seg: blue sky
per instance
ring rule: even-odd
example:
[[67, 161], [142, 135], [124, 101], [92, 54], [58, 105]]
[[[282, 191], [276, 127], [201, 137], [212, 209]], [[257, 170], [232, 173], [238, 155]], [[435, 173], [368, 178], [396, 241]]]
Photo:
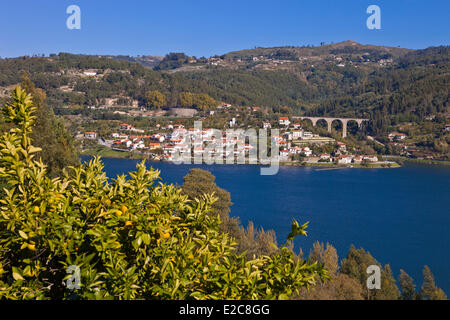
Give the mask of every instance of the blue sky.
[[[265, 47], [291, 45], [296, 46], [354, 40], [360, 43], [403, 47], [416, 49], [439, 45], [449, 45], [450, 29], [450, 0], [369, 0], [276, 0], [239, 0], [193, 0], [189, 1], [117, 0], [7, 0], [0, 3], [0, 57], [14, 57], [24, 55], [66, 52], [92, 54], [162, 55], [170, 52], [182, 52], [199, 57], [225, 53], [230, 51], [260, 46]], [[81, 30], [68, 30], [66, 26], [67, 15], [66, 8], [73, 3], [81, 8]], [[365, 10], [373, 3], [381, 8], [381, 30], [370, 30], [365, 26], [368, 15]]]

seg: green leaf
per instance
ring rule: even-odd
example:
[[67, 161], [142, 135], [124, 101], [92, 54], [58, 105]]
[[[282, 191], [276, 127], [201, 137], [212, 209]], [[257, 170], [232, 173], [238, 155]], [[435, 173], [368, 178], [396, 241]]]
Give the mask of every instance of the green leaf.
[[149, 245], [150, 243], [150, 239], [151, 241], [150, 235], [146, 233], [143, 233], [141, 237], [144, 243], [144, 244]]
[[303, 230], [306, 229], [309, 223], [310, 222], [307, 222], [301, 226], [299, 226], [298, 222], [294, 219], [291, 226], [291, 231], [287, 238], [288, 242], [289, 241], [293, 240], [296, 236], [301, 235], [305, 236], [307, 235], [306, 231]]
[[280, 300], [289, 300], [289, 296], [285, 294], [280, 294], [278, 298]]
[[24, 280], [24, 279], [20, 272], [16, 267], [12, 267], [12, 273], [13, 277], [16, 281], [23, 280]]
[[29, 145], [28, 151], [29, 153], [33, 153], [42, 151], [42, 149], [38, 147], [30, 146]]
[[28, 238], [28, 236], [24, 231], [20, 230], [19, 229], [19, 234], [22, 238], [27, 240]]

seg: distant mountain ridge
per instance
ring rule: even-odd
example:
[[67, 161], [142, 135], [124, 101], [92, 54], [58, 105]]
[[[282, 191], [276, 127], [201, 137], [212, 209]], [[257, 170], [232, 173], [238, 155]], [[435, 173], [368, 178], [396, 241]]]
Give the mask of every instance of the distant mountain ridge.
[[320, 46], [304, 46], [300, 47], [288, 46], [262, 48], [262, 47], [231, 52], [225, 55], [234, 57], [241, 55], [253, 55], [270, 54], [277, 50], [285, 50], [293, 53], [300, 57], [301, 56], [311, 56], [337, 54], [340, 52], [345, 52], [346, 49], [350, 49], [354, 52], [363, 52], [367, 50], [371, 51], [376, 50], [390, 54], [396, 58], [414, 50], [410, 49], [372, 45], [366, 45], [360, 44], [352, 40], [345, 41], [331, 44], [324, 44]]
[[152, 68], [156, 66], [162, 61], [164, 57], [158, 56], [146, 55], [148, 56], [138, 56], [134, 57], [134, 56], [121, 55], [117, 55], [115, 56], [107, 56], [115, 59], [121, 61], [125, 61], [139, 63], [145, 67], [150, 67]]
[[[324, 44], [320, 46], [292, 46], [270, 47], [266, 48], [260, 47], [230, 52], [219, 56], [215, 55], [208, 58], [202, 57], [200, 58], [187, 56], [183, 53], [172, 53], [168, 54], [164, 57], [156, 56], [141, 56], [137, 57], [123, 56], [110, 56], [116, 59], [139, 63], [146, 67], [152, 67], [156, 70], [194, 71], [202, 70], [202, 67], [208, 65], [219, 65], [233, 69], [240, 66], [245, 66], [249, 63], [266, 59], [271, 59], [289, 61], [301, 61], [308, 58], [325, 59], [334, 56], [357, 54], [379, 58], [393, 59], [401, 57], [416, 50], [403, 48], [372, 45], [363, 45], [351, 40], [330, 44]], [[173, 63], [174, 57], [178, 57], [179, 64]], [[172, 63], [166, 64], [169, 59]], [[217, 62], [222, 60], [222, 64]]]

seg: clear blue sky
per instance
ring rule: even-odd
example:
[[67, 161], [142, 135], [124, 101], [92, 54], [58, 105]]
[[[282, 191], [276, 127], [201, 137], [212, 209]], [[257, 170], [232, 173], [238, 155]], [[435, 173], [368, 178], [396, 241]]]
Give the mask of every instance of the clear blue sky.
[[[246, 48], [314, 44], [354, 40], [360, 43], [418, 48], [440, 45], [449, 45], [450, 29], [450, 0], [290, 0], [269, 1], [265, 0], [189, 0], [129, 0], [125, 1], [117, 0], [2, 0], [0, 6], [0, 57], [12, 57], [24, 55], [66, 52], [92, 54], [161, 55], [171, 52], [184, 52], [189, 55], [208, 56]], [[66, 25], [66, 8], [73, 3], [81, 8], [81, 30], [67, 30]], [[376, 3], [381, 9], [381, 30], [369, 30], [366, 26], [366, 7]]]

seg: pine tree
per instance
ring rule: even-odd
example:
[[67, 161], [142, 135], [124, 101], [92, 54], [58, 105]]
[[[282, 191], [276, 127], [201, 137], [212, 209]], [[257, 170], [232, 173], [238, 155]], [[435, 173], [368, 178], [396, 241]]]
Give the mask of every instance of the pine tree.
[[414, 300], [418, 299], [418, 296], [415, 290], [416, 285], [414, 284], [414, 280], [402, 269], [400, 269], [399, 283], [401, 291], [401, 299], [404, 300]]
[[[343, 259], [341, 263], [341, 273], [345, 274], [352, 278], [357, 279], [363, 288], [368, 288], [366, 283], [368, 276], [366, 269], [371, 265], [378, 265], [381, 269], [381, 264], [368, 252], [363, 249], [356, 249], [352, 244], [346, 259]], [[381, 289], [376, 289], [372, 290], [366, 289], [366, 299], [371, 300], [396, 300], [400, 295], [399, 289], [397, 287], [389, 265], [386, 265], [381, 271]]]
[[400, 296], [400, 292], [396, 284], [396, 281], [393, 275], [389, 264], [386, 264], [383, 269], [381, 275], [381, 287], [379, 290], [375, 290], [375, 293], [373, 297], [374, 300], [397, 300]]
[[446, 300], [447, 298], [443, 290], [437, 287], [435, 283], [434, 277], [429, 267], [425, 266], [423, 270], [423, 278], [424, 276], [423, 284], [421, 288], [421, 294], [424, 300]]
[[26, 92], [30, 93], [33, 98], [33, 106], [36, 107], [36, 118], [31, 138], [34, 145], [38, 147], [42, 148], [42, 152], [38, 152], [37, 157], [42, 157], [43, 162], [47, 165], [47, 169], [51, 177], [55, 177], [60, 175], [65, 167], [79, 164], [79, 160], [76, 153], [73, 143], [73, 139], [66, 130], [63, 122], [56, 118], [51, 108], [47, 105], [45, 92], [41, 89], [35, 87], [28, 74], [25, 71], [22, 77], [22, 85]]
[[336, 249], [328, 243], [325, 245], [319, 242], [315, 242], [312, 249], [309, 254], [309, 262], [320, 262], [328, 270], [331, 281], [318, 281], [317, 285], [309, 290], [302, 290], [298, 298], [304, 300], [364, 300], [365, 291], [357, 279], [352, 278], [345, 274], [338, 272], [339, 266], [339, 260]]
[[337, 251], [332, 245], [328, 243], [326, 245], [317, 241], [313, 243], [313, 247], [310, 251], [309, 256], [309, 260], [312, 262], [318, 262], [323, 264], [328, 271], [330, 276], [333, 277], [337, 275], [339, 264], [338, 258]]

